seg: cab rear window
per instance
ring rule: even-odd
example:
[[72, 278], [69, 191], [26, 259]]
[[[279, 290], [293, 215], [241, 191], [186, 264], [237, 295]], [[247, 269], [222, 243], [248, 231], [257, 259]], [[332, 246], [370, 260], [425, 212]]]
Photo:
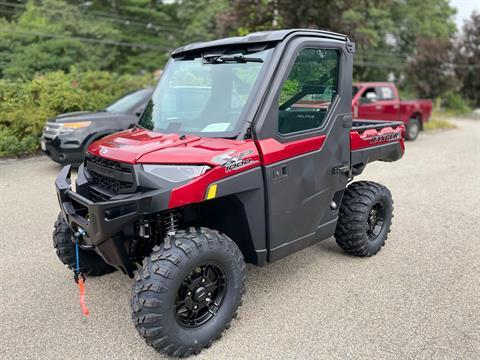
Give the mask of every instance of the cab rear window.
[[377, 91], [380, 100], [390, 100], [394, 99], [394, 94], [392, 88], [388, 86], [380, 86], [382, 87], [378, 87]]

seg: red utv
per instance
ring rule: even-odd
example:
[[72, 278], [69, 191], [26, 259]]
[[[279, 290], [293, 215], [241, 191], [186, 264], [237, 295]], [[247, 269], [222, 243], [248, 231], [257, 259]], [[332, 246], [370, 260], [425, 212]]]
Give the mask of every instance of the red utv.
[[75, 190], [71, 189], [70, 166], [65, 166], [55, 181], [61, 212], [55, 225], [54, 242], [58, 256], [78, 275], [101, 275], [118, 269], [134, 279], [131, 304], [134, 324], [149, 345], [166, 354], [180, 357], [196, 354], [220, 337], [237, 313], [245, 290], [246, 262], [261, 266], [277, 260], [333, 235], [346, 252], [359, 256], [373, 256], [384, 246], [391, 224], [393, 207], [390, 191], [380, 184], [366, 181], [350, 183], [372, 161], [394, 161], [403, 157], [403, 122], [352, 120], [352, 69], [354, 45], [345, 35], [325, 31], [303, 30], [282, 30], [189, 45], [175, 50], [152, 97], [136, 128], [109, 136], [89, 146], [84, 164], [79, 167]]

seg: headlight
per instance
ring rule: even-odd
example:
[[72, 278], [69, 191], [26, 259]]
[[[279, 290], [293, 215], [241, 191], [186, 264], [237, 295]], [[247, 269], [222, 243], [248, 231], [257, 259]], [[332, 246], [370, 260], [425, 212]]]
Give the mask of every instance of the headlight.
[[78, 122], [62, 123], [61, 122], [62, 126], [60, 129], [60, 134], [67, 134], [72, 132], [78, 129], [86, 128], [86, 127], [90, 126], [91, 122], [92, 121], [84, 121], [82, 122]]
[[201, 175], [211, 168], [205, 165], [196, 166], [194, 165], [152, 165], [144, 164], [143, 169], [148, 173], [165, 180], [172, 182], [181, 182], [187, 180], [192, 179]]

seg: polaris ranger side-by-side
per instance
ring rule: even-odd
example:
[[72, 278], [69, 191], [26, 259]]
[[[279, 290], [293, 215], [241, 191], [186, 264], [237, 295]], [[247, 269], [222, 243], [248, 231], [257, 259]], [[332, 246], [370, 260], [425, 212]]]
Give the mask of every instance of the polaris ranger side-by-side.
[[262, 266], [333, 235], [346, 252], [360, 256], [373, 256], [383, 246], [390, 228], [393, 208], [390, 191], [380, 184], [364, 181], [347, 184], [372, 161], [395, 161], [402, 157], [404, 125], [400, 122], [352, 120], [352, 72], [354, 45], [346, 36], [332, 32], [308, 30], [282, 30], [189, 45], [175, 50], [136, 128], [106, 137], [90, 146], [84, 163], [78, 170], [75, 191], [71, 189], [69, 165], [63, 168], [55, 183], [61, 211], [55, 226], [54, 242], [59, 258], [78, 274], [101, 275], [117, 269], [134, 278], [131, 303], [134, 325], [149, 345], [166, 354], [180, 357], [198, 353], [221, 335], [237, 312], [245, 288], [246, 262]]

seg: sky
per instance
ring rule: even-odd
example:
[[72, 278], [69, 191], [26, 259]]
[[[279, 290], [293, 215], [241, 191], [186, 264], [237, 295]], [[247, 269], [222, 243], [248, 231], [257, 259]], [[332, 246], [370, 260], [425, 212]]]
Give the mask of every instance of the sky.
[[469, 19], [472, 12], [475, 10], [480, 13], [480, 0], [450, 0], [451, 5], [457, 9], [457, 13], [455, 17], [456, 24], [458, 29], [461, 30], [463, 26], [464, 19]]

